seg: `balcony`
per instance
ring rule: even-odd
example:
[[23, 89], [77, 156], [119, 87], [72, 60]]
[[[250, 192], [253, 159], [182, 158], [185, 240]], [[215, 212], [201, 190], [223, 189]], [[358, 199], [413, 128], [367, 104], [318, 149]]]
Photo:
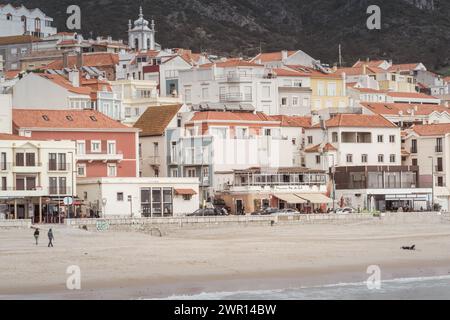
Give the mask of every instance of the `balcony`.
[[443, 171], [443, 166], [442, 165], [440, 166], [441, 165], [436, 165], [435, 167], [435, 171], [438, 172], [443, 172], [444, 170]]
[[225, 94], [220, 94], [219, 96], [220, 102], [248, 102], [252, 101], [252, 94], [234, 93], [229, 93]]
[[50, 187], [47, 189], [49, 197], [50, 196], [67, 196], [72, 194], [71, 191], [72, 191], [70, 187], [64, 186], [60, 186], [58, 187]]
[[45, 196], [45, 189], [39, 186], [36, 186], [32, 187], [4, 187], [0, 188], [0, 197], [34, 197]]
[[48, 165], [48, 171], [51, 172], [67, 172], [71, 170], [72, 166], [72, 164], [70, 163], [63, 163], [49, 162]]
[[150, 157], [142, 158], [143, 163], [145, 163], [153, 166], [157, 166], [161, 165], [161, 157], [159, 156], [152, 156]]
[[[12, 171], [15, 172], [20, 173], [24, 173], [37, 172], [42, 170], [42, 163], [36, 162], [23, 163], [19, 163], [15, 162], [10, 164], [12, 167]], [[7, 165], [7, 167], [10, 167], [8, 164]]]
[[122, 161], [123, 159], [123, 153], [120, 151], [114, 154], [111, 154], [105, 151], [101, 151], [103, 152], [93, 152], [82, 154], [77, 154], [75, 158], [79, 161], [86, 161], [90, 162], [97, 161], [101, 161], [105, 162], [110, 161]]

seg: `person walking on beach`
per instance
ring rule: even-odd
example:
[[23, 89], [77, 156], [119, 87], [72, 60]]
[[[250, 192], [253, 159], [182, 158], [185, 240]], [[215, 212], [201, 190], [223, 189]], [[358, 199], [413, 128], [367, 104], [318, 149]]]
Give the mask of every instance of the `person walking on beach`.
[[52, 242], [54, 239], [53, 233], [51, 227], [48, 232], [48, 236], [49, 242], [48, 247], [53, 247], [53, 243]]
[[39, 235], [40, 233], [38, 228], [37, 228], [34, 233], [35, 242], [36, 246], [38, 245], [38, 241]]

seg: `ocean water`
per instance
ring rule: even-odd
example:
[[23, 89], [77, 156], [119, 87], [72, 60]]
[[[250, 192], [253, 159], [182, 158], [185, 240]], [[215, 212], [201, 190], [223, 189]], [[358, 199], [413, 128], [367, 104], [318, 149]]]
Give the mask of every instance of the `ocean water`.
[[343, 283], [328, 285], [272, 290], [245, 291], [227, 292], [207, 292], [194, 295], [175, 295], [165, 298], [171, 300], [322, 300], [326, 299], [337, 300], [351, 300], [355, 299], [360, 300], [398, 300], [419, 300], [423, 299], [428, 300], [450, 300], [450, 276], [437, 276], [435, 277], [407, 278], [388, 280], [382, 281], [379, 289], [368, 289], [366, 282], [350, 283]]

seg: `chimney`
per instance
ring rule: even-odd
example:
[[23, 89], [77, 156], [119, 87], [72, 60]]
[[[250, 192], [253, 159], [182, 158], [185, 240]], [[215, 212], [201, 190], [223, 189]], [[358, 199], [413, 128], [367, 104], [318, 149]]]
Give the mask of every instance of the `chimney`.
[[367, 65], [365, 64], [363, 64], [363, 75], [366, 75], [367, 73]]
[[287, 50], [283, 50], [282, 52], [281, 50], [282, 60], [283, 61], [287, 60], [288, 56], [288, 52]]
[[82, 68], [83, 66], [83, 54], [82, 52], [78, 52], [77, 54], [77, 58], [76, 56], [77, 60], [76, 65], [78, 69]]
[[311, 125], [313, 126], [320, 123], [321, 117], [320, 118], [319, 114], [315, 113], [312, 113], [311, 120]]
[[74, 70], [70, 70], [68, 76], [69, 76], [69, 80], [71, 83], [73, 87], [80, 87], [80, 74], [78, 70], [76, 69], [72, 69]]

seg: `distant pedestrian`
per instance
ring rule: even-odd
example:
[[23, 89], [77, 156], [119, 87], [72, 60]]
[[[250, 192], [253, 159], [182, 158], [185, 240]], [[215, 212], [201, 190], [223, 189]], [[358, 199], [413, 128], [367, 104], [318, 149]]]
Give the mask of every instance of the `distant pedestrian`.
[[48, 232], [48, 236], [49, 242], [48, 247], [53, 247], [53, 243], [52, 242], [54, 239], [53, 233], [51, 227]]
[[36, 246], [38, 245], [38, 241], [39, 235], [40, 234], [39, 229], [36, 229], [34, 233], [34, 235]]

